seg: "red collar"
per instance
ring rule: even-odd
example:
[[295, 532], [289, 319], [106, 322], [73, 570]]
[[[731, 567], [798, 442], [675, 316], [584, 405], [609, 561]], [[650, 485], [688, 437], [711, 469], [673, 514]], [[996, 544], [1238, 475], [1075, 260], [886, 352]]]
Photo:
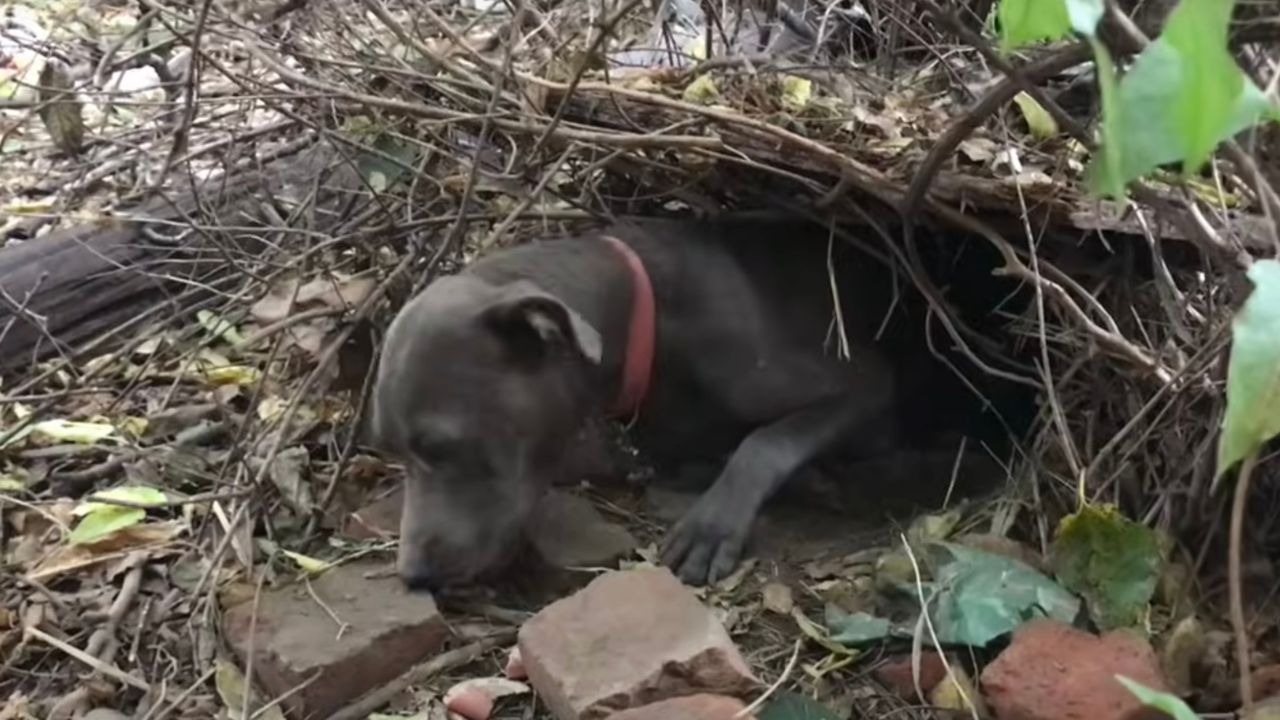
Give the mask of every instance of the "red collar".
[[604, 235], [605, 240], [622, 256], [630, 271], [632, 283], [632, 300], [623, 373], [619, 393], [611, 410], [616, 417], [634, 416], [646, 398], [651, 377], [656, 337], [656, 303], [651, 281], [642, 261], [632, 248], [617, 238]]

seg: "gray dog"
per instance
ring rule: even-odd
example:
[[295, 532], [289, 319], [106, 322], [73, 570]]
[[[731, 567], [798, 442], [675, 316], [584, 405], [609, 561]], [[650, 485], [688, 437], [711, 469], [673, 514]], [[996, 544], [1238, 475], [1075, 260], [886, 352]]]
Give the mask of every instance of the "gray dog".
[[661, 558], [687, 583], [713, 582], [734, 571], [762, 504], [810, 461], [831, 456], [868, 457], [895, 445], [895, 368], [872, 338], [883, 317], [885, 266], [800, 223], [656, 220], [623, 223], [581, 236], [528, 243], [494, 252], [459, 273], [436, 280], [404, 306], [388, 330], [370, 407], [374, 443], [403, 460], [408, 470], [398, 558], [399, 573], [410, 587], [436, 589], [476, 580], [502, 568], [521, 544], [523, 531], [544, 492], [568, 473], [568, 458], [586, 422], [605, 414], [634, 421], [637, 444], [658, 461], [716, 460], [715, 481], [664, 540]]

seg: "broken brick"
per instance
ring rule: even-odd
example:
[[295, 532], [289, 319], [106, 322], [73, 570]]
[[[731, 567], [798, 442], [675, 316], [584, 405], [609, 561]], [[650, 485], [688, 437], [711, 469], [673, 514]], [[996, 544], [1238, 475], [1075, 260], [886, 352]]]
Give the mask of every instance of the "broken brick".
[[[889, 690], [906, 701], [919, 701], [913, 676], [911, 654], [905, 654], [889, 658], [873, 670], [874, 677]], [[920, 657], [919, 687], [926, 697], [946, 676], [947, 672], [942, 657], [935, 651], [923, 650]]]
[[310, 581], [310, 589], [298, 583], [264, 592], [258, 603], [256, 624], [251, 632], [255, 604], [249, 600], [226, 610], [222, 625], [229, 644], [245, 665], [253, 648], [253, 679], [272, 698], [288, 695], [283, 701], [285, 708], [300, 718], [325, 717], [364, 693], [395, 678], [440, 649], [450, 632], [430, 595], [408, 592], [398, 578], [383, 573], [378, 577], [365, 577], [371, 569], [382, 569], [381, 564], [353, 563], [329, 570]]
[[1168, 691], [1154, 651], [1146, 641], [1127, 631], [1116, 631], [1097, 636], [1057, 621], [1042, 619], [1029, 622], [1015, 632], [1011, 643], [982, 673], [981, 686], [998, 720], [1168, 720], [1162, 711], [1145, 705], [1115, 678], [1119, 674], [1159, 691]]
[[755, 720], [755, 715], [744, 715], [737, 719], [736, 714], [745, 708], [744, 703], [738, 699], [712, 694], [697, 694], [657, 702], [610, 715], [608, 720]]
[[700, 692], [742, 697], [760, 686], [726, 631], [710, 611], [666, 568], [604, 573], [575, 594], [551, 604], [524, 624], [517, 640], [529, 679], [542, 701], [559, 720], [596, 720], [614, 712]]

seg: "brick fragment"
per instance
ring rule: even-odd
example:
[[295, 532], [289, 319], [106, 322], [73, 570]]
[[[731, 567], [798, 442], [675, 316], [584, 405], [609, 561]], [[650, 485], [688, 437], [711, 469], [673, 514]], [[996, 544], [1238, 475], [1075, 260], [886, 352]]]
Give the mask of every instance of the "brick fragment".
[[558, 720], [597, 720], [611, 713], [683, 695], [706, 693], [743, 697], [761, 687], [725, 630], [706, 607], [666, 568], [604, 573], [575, 594], [553, 603], [525, 623], [519, 633], [518, 644], [530, 682]]
[[[253, 647], [253, 679], [271, 699], [291, 693], [284, 701], [285, 708], [296, 718], [324, 718], [369, 690], [395, 678], [440, 650], [450, 633], [432, 598], [424, 593], [409, 593], [397, 577], [387, 574], [381, 564], [353, 563], [331, 569], [310, 581], [311, 589], [326, 607], [322, 607], [303, 584], [298, 583], [266, 591], [261, 595], [253, 625], [253, 601], [239, 603], [224, 612], [223, 629], [226, 639], [244, 666]], [[296, 693], [291, 691], [314, 676], [313, 680]], [[341, 633], [335, 618], [346, 624]], [[381, 576], [366, 577], [372, 569]]]

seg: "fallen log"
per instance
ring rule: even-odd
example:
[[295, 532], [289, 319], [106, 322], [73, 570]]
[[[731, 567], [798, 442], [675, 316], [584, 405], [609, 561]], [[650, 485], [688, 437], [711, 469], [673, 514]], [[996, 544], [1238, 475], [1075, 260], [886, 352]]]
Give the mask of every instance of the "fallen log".
[[[141, 317], [166, 317], [192, 306], [237, 272], [227, 252], [246, 258], [257, 254], [269, 245], [258, 234], [238, 231], [230, 241], [224, 233], [201, 232], [190, 225], [269, 225], [262, 219], [261, 203], [313, 197], [318, 208], [326, 209], [355, 184], [354, 173], [330, 173], [333, 155], [327, 148], [315, 145], [252, 169], [228, 171], [178, 195], [153, 197], [137, 206], [101, 220], [58, 229], [43, 236], [0, 249], [0, 369], [9, 370], [58, 355], [71, 355], [81, 344]], [[338, 213], [318, 213], [320, 222], [338, 223]]]

